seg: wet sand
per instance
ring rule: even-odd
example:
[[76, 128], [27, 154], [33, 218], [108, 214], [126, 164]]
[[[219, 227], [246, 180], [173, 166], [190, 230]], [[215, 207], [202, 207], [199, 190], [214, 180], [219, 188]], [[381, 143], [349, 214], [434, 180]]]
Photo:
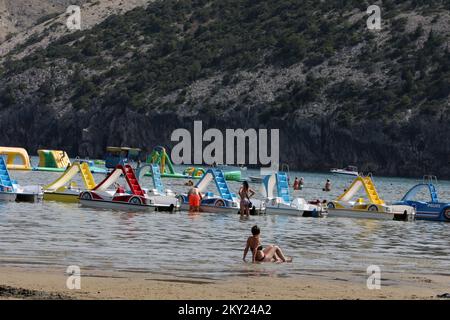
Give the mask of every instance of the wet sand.
[[69, 290], [66, 286], [67, 276], [64, 269], [52, 269], [0, 268], [0, 299], [184, 299], [224, 299], [228, 300], [269, 299], [437, 299], [439, 295], [450, 292], [450, 277], [439, 275], [414, 275], [403, 273], [383, 274], [381, 290], [368, 290], [366, 286], [366, 276], [339, 272], [322, 272], [309, 275], [284, 278], [276, 277], [252, 275], [224, 280], [192, 279], [161, 276], [144, 273], [138, 273], [82, 271], [81, 284], [81, 290]]

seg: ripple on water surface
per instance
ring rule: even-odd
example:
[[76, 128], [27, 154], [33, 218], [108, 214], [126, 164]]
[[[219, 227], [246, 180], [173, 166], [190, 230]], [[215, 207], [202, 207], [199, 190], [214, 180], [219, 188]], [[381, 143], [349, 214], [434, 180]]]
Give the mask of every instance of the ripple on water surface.
[[[190, 218], [185, 211], [176, 214], [158, 213], [134, 214], [82, 208], [78, 205], [45, 202], [37, 204], [0, 203], [0, 265], [65, 267], [72, 265], [103, 270], [117, 270], [155, 273], [204, 278], [215, 278], [244, 275], [264, 275], [287, 276], [322, 271], [344, 271], [365, 272], [368, 265], [379, 265], [384, 271], [449, 274], [450, 256], [450, 224], [419, 221], [410, 223], [391, 221], [380, 221], [327, 218], [322, 219], [270, 216], [252, 217], [248, 220], [240, 220], [237, 215], [204, 214]], [[242, 253], [249, 230], [256, 223], [262, 228], [262, 244], [277, 243], [289, 255], [294, 257], [294, 263], [279, 265], [272, 264], [250, 265], [242, 263]], [[333, 199], [349, 185], [350, 178], [332, 177], [333, 192], [323, 193], [320, 188], [328, 175], [324, 174], [291, 173], [291, 178], [303, 176], [306, 182], [306, 188], [298, 194], [308, 199]], [[389, 178], [376, 178], [376, 185], [382, 196], [388, 201], [399, 200], [417, 181], [409, 179]], [[31, 172], [13, 172], [14, 177], [22, 184], [45, 184], [58, 177], [59, 173]], [[438, 186], [441, 198], [450, 200], [450, 183], [441, 181]], [[174, 191], [184, 191], [183, 180], [169, 180], [165, 183]], [[239, 183], [231, 183], [233, 190], [237, 190]], [[104, 177], [96, 175], [99, 182]], [[248, 171], [251, 176], [258, 172]]]

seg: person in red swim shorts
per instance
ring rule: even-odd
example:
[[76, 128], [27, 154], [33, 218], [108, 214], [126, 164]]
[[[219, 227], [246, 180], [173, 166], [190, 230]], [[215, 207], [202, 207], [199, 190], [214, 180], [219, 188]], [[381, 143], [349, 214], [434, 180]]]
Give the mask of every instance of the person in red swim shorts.
[[189, 212], [194, 213], [196, 213], [200, 211], [200, 205], [202, 198], [201, 194], [197, 188], [192, 188], [189, 192]]

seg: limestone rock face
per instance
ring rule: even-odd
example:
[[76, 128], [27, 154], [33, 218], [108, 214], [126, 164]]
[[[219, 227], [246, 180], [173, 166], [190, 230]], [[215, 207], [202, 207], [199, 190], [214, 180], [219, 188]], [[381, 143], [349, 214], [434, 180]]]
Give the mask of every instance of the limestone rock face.
[[[192, 129], [195, 120], [203, 120], [203, 129], [280, 129], [280, 161], [292, 169], [326, 171], [333, 167], [356, 165], [363, 171], [376, 174], [420, 177], [425, 174], [434, 174], [441, 178], [450, 178], [450, 49], [450, 14], [440, 1], [431, 1], [427, 5], [391, 2], [383, 13], [383, 29], [375, 32], [365, 30], [366, 8], [360, 4], [358, 8], [334, 8], [332, 4], [350, 5], [345, 1], [305, 1], [301, 11], [296, 1], [282, 0], [272, 2], [233, 0], [232, 4], [219, 0], [195, 1], [101, 0], [97, 1], [33, 0], [0, 0], [0, 37], [9, 38], [0, 43], [0, 145], [26, 147], [32, 155], [39, 148], [64, 149], [72, 156], [102, 157], [107, 146], [123, 145], [151, 151], [154, 146], [163, 145], [169, 149], [176, 144], [170, 140], [173, 130], [181, 128]], [[64, 29], [65, 9], [68, 4], [81, 4], [85, 24], [80, 32], [71, 32]], [[47, 20], [43, 18], [60, 12]]]

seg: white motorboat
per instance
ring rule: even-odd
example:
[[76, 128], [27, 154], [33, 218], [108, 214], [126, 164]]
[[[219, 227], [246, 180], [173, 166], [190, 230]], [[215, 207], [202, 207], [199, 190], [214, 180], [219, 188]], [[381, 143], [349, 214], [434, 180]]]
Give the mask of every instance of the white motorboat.
[[359, 175], [358, 170], [358, 168], [354, 166], [347, 166], [346, 168], [342, 169], [338, 169], [334, 168], [329, 171], [332, 173], [338, 175], [354, 176], [358, 176]]

